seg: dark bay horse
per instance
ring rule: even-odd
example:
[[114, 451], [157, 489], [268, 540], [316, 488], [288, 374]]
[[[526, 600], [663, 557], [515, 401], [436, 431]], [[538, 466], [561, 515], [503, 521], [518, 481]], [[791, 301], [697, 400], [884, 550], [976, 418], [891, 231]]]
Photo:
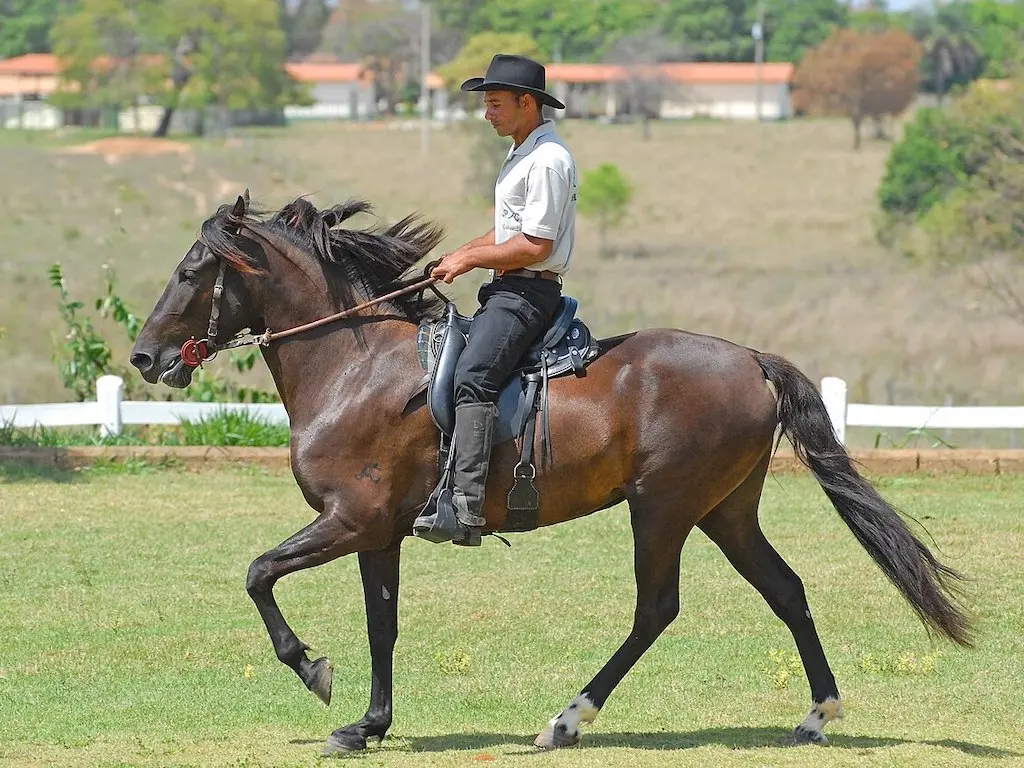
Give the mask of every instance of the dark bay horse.
[[[557, 524], [627, 501], [635, 545], [636, 608], [632, 630], [613, 656], [567, 707], [552, 719], [534, 743], [547, 749], [577, 743], [581, 724], [593, 721], [613, 689], [678, 614], [680, 551], [695, 525], [705, 532], [792, 632], [809, 682], [813, 708], [796, 729], [796, 739], [824, 743], [823, 725], [842, 714], [840, 695], [815, 629], [801, 581], [766, 539], [758, 523], [758, 505], [778, 429], [787, 436], [851, 531], [929, 629], [965, 647], [971, 644], [972, 626], [958, 601], [960, 575], [939, 562], [854, 466], [835, 435], [815, 385], [787, 360], [718, 339], [670, 329], [654, 329], [601, 341], [601, 352], [582, 378], [564, 377], [551, 382], [550, 411], [556, 463], [538, 474], [541, 526]], [[383, 739], [392, 722], [392, 662], [397, 633], [400, 546], [437, 479], [438, 433], [417, 390], [422, 374], [416, 351], [417, 321], [442, 311], [444, 302], [421, 292], [387, 300], [338, 322], [268, 343], [261, 349], [291, 421], [291, 461], [298, 486], [317, 516], [310, 524], [250, 564], [246, 587], [266, 626], [276, 653], [320, 699], [329, 704], [333, 671], [327, 658], [312, 660], [274, 601], [273, 586], [283, 576], [357, 552], [365, 600], [372, 672], [369, 708], [360, 720], [333, 732], [326, 751], [362, 749], [370, 738]], [[148, 382], [185, 388], [192, 378], [183, 341], [206, 338], [220, 346], [246, 329], [256, 334], [303, 325], [391, 292], [442, 239], [442, 230], [413, 216], [383, 230], [341, 227], [347, 218], [370, 209], [361, 201], [319, 210], [301, 197], [274, 214], [249, 210], [247, 193], [203, 223], [200, 235], [172, 275], [133, 347], [131, 360]], [[487, 488], [487, 532], [501, 531], [517, 456], [512, 442], [496, 446]]]

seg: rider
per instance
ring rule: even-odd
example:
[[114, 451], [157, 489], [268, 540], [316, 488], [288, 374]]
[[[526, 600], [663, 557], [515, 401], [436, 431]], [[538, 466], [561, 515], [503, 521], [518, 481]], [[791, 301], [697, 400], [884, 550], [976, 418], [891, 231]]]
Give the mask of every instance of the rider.
[[[461, 85], [463, 91], [485, 91], [486, 118], [500, 136], [514, 139], [495, 185], [495, 224], [489, 232], [444, 255], [430, 275], [447, 283], [477, 267], [492, 269], [492, 280], [481, 287], [467, 345], [458, 362], [455, 377], [455, 412], [452, 504], [459, 526], [443, 535], [458, 544], [480, 545], [480, 528], [487, 524], [482, 513], [498, 393], [528, 347], [546, 331], [552, 321], [561, 297], [561, 278], [569, 269], [574, 240], [578, 182], [573, 157], [556, 133], [552, 120], [542, 118], [543, 104], [564, 110], [564, 105], [545, 91], [545, 68], [527, 57], [499, 54], [493, 57], [484, 78], [471, 78]], [[430, 529], [438, 519], [436, 513], [416, 519], [416, 530]]]

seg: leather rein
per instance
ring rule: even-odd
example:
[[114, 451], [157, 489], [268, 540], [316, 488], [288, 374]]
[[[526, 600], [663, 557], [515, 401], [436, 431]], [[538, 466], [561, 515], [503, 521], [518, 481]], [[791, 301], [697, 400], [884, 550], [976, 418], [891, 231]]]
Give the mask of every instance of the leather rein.
[[[248, 346], [267, 346], [273, 342], [351, 317], [361, 311], [401, 296], [430, 289], [443, 300], [448, 301], [434, 286], [438, 279], [426, 277], [387, 294], [326, 317], [281, 331], [274, 332], [268, 329], [261, 335], [237, 337], [222, 345], [215, 344], [218, 331], [221, 298], [223, 294], [226, 262], [221, 258], [218, 276], [214, 286], [210, 319], [206, 338], [197, 340], [193, 336], [182, 345], [180, 355], [183, 364], [192, 368], [201, 367], [203, 362], [211, 360], [221, 351]], [[425, 277], [440, 260], [427, 264], [424, 273]]]

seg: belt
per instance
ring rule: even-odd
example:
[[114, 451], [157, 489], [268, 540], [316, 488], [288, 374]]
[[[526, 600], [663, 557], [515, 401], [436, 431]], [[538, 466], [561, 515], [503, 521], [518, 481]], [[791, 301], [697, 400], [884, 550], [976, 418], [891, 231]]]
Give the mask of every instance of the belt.
[[541, 279], [556, 281], [561, 281], [561, 274], [549, 270], [539, 271], [522, 268], [520, 269], [498, 272], [497, 277], [504, 277], [508, 276], [517, 277], [522, 277], [532, 279], [540, 278]]

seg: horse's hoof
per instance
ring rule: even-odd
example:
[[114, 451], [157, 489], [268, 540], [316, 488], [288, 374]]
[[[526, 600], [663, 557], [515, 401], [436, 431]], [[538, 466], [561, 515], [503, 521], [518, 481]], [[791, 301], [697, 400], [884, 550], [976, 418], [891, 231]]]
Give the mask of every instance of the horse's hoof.
[[812, 743], [825, 746], [829, 743], [825, 735], [820, 731], [814, 731], [803, 726], [798, 726], [794, 731], [791, 737], [791, 743], [795, 745]]
[[366, 738], [358, 733], [344, 729], [338, 729], [331, 734], [327, 741], [323, 752], [323, 756], [328, 757], [365, 750], [367, 746]]
[[570, 732], [563, 723], [556, 726], [549, 725], [534, 739], [534, 746], [543, 749], [553, 749], [574, 746], [580, 742], [580, 733], [578, 727]]
[[326, 705], [330, 705], [332, 692], [333, 672], [333, 667], [330, 661], [325, 657], [321, 657], [312, 663], [310, 678], [307, 687], [313, 693]]

